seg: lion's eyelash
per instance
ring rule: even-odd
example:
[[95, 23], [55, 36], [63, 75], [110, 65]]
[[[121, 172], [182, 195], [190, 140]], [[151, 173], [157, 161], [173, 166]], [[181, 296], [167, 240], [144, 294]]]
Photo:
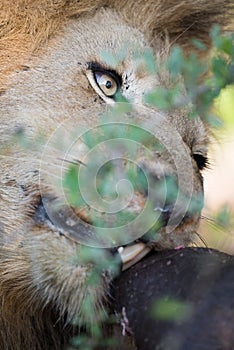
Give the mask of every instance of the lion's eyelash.
[[122, 84], [122, 78], [119, 73], [115, 70], [111, 69], [111, 68], [104, 64], [101, 64], [95, 61], [92, 61], [87, 63], [87, 69], [93, 71], [97, 71], [113, 75], [117, 80], [119, 82], [119, 86], [123, 85]]

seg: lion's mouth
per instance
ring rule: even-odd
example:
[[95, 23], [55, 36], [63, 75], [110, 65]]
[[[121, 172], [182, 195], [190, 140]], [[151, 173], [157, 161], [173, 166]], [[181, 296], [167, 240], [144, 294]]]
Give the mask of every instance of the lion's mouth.
[[[49, 197], [41, 197], [38, 205], [35, 210], [34, 219], [37, 225], [45, 225], [54, 231], [57, 232], [73, 242], [92, 247], [110, 249], [119, 254], [122, 264], [122, 271], [127, 269], [139, 261], [151, 251], [153, 245], [149, 242], [157, 242], [157, 236], [161, 239], [159, 231], [166, 226], [173, 209], [173, 205], [169, 205], [162, 207], [156, 205], [153, 209], [153, 215], [159, 215], [155, 225], [152, 230], [146, 231], [140, 235], [134, 236], [134, 232], [130, 235], [131, 239], [124, 237], [115, 237], [112, 242], [106, 233], [103, 235], [99, 235], [92, 223], [87, 211], [60, 205], [59, 199]], [[142, 206], [144, 201], [142, 196], [138, 194], [131, 202], [128, 210], [137, 214]], [[181, 220], [182, 224], [189, 219], [191, 220], [191, 215], [187, 212]], [[109, 227], [106, 232], [112, 229]]]
[[[78, 227], [72, 228], [70, 220], [64, 220], [64, 214], [61, 210], [57, 212], [56, 220], [52, 220], [46, 209], [49, 202], [49, 200], [44, 198], [40, 198], [39, 204], [37, 206], [33, 218], [37, 225], [45, 225], [54, 231], [55, 231], [69, 239], [78, 243], [80, 243], [79, 237], [83, 234], [82, 239], [86, 236], [91, 237], [93, 233], [88, 231], [88, 225], [84, 222]], [[152, 249], [144, 243], [139, 241], [135, 241], [131, 243], [123, 246], [123, 245], [116, 247], [116, 252], [119, 254], [122, 267], [122, 271], [126, 270], [139, 261], [149, 253]], [[77, 233], [75, 238], [74, 231]], [[62, 221], [63, 224], [59, 225]]]

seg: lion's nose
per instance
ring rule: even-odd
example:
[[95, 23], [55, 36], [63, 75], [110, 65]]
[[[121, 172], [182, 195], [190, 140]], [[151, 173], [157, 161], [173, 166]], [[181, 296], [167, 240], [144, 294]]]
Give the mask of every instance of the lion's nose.
[[[160, 222], [162, 226], [166, 225], [170, 217], [171, 212], [173, 211], [174, 205], [178, 197], [179, 192], [179, 188], [177, 179], [175, 175], [171, 175], [153, 172], [151, 170], [143, 169], [146, 176], [147, 181], [141, 182], [142, 186], [142, 192], [147, 199], [151, 202], [152, 209], [160, 216]], [[141, 174], [142, 170], [140, 167], [137, 173]]]
[[[152, 228], [142, 236], [139, 240], [145, 243], [154, 240], [161, 228], [166, 226], [171, 223], [173, 215], [178, 219], [177, 214], [177, 210], [176, 203], [181, 195], [181, 191], [179, 188], [178, 181], [175, 175], [171, 174], [165, 174], [154, 172], [153, 173], [151, 168], [150, 170], [144, 169], [147, 179], [147, 186], [144, 187], [144, 194], [149, 202], [150, 200], [152, 210], [155, 212], [155, 218], [157, 218]], [[183, 214], [179, 220], [183, 221]], [[178, 210], [178, 215], [181, 215], [180, 210]], [[185, 211], [184, 216], [188, 215]]]

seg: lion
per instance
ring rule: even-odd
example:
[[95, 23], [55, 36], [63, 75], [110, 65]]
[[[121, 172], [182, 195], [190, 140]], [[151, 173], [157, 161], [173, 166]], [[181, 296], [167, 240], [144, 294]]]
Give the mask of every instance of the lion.
[[[110, 282], [116, 272], [104, 266], [97, 284], [89, 283], [90, 277], [101, 258], [82, 259], [82, 245], [90, 246], [90, 251], [103, 251], [103, 260], [112, 261], [124, 250], [132, 248], [132, 242], [137, 242], [136, 249], [141, 254], [153, 249], [159, 250], [190, 245], [196, 234], [203, 203], [203, 183], [201, 171], [206, 165], [209, 140], [207, 128], [201, 118], [187, 119], [189, 107], [170, 113], [164, 113], [144, 103], [144, 95], [157, 86], [168, 86], [168, 74], [163, 70], [153, 73], [146, 69], [139, 58], [146, 51], [151, 53], [156, 61], [163, 64], [174, 44], [178, 44], [187, 52], [193, 49], [191, 38], [198, 38], [209, 48], [210, 43], [209, 30], [214, 23], [227, 27], [233, 2], [228, 0], [158, 1], [59, 0], [55, 1], [3, 0], [1, 4], [0, 55], [1, 126], [0, 130], [2, 170], [0, 177], [1, 228], [0, 267], [0, 293], [1, 303], [0, 326], [0, 349], [63, 349], [69, 342], [71, 335], [77, 330], [73, 323], [75, 318], [78, 330], [99, 321], [108, 293]], [[140, 148], [134, 156], [134, 160], [148, 176], [151, 188], [163, 179], [176, 182], [179, 189], [186, 195], [175, 206], [175, 200], [158, 199], [159, 193], [153, 194], [150, 220], [158, 213], [160, 224], [148, 234], [149, 229], [144, 229], [140, 221], [133, 228], [130, 237], [117, 239], [115, 231], [113, 240], [98, 239], [92, 229], [92, 219], [89, 206], [81, 208], [73, 203], [69, 204], [61, 186], [61, 177], [69, 164], [84, 170], [83, 179], [90, 174], [89, 161], [96, 157], [87, 158], [87, 143], [81, 141], [80, 133], [99, 128], [104, 112], [108, 118], [109, 105], [115, 108], [120, 94], [124, 100], [130, 100], [133, 110], [124, 111], [117, 122], [120, 130], [124, 123], [138, 125], [143, 129], [152, 130], [163, 145], [163, 150], [154, 146], [148, 157]], [[141, 188], [128, 201], [127, 212], [138, 217], [147, 200], [147, 191]], [[116, 173], [124, 174], [125, 162], [112, 162]], [[193, 212], [188, 207], [180, 209], [186, 199], [191, 202], [191, 198], [197, 201]], [[124, 153], [118, 143], [116, 158], [124, 158]], [[84, 300], [91, 300], [92, 310], [85, 310]], [[83, 181], [86, 195], [92, 183]], [[108, 153], [107, 149], [99, 148], [98, 155]], [[112, 228], [112, 221], [107, 219], [107, 231]], [[123, 187], [123, 200], [127, 193]]]

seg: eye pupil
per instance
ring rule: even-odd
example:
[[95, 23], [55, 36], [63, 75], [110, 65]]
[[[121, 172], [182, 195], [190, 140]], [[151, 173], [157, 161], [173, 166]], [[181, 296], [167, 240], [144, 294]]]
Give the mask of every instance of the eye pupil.
[[111, 81], [107, 81], [105, 86], [106, 86], [107, 89], [110, 89], [112, 86], [112, 82]]

